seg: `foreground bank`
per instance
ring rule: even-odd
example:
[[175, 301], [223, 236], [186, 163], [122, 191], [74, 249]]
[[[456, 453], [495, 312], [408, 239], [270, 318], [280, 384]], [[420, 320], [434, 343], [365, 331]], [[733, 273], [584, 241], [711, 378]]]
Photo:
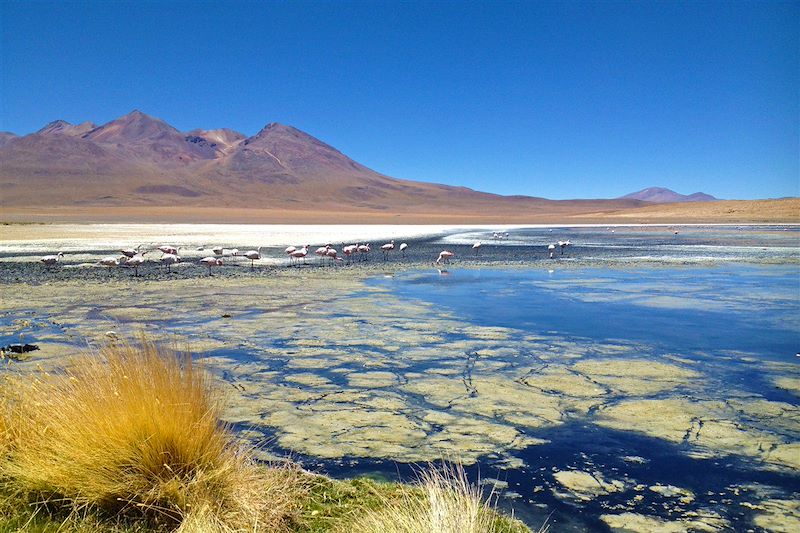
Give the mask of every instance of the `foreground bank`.
[[164, 531], [197, 532], [262, 531], [418, 532], [521, 533], [529, 530], [520, 523], [497, 514], [478, 489], [469, 484], [458, 466], [430, 470], [422, 475], [420, 485], [408, 486], [364, 480], [336, 481], [309, 473], [289, 462], [267, 464], [257, 462], [252, 451], [220, 422], [223, 406], [218, 384], [187, 355], [177, 356], [141, 337], [136, 345], [118, 342], [107, 345], [97, 354], [86, 354], [67, 360], [61, 372], [6, 373], [0, 391], [0, 531]]

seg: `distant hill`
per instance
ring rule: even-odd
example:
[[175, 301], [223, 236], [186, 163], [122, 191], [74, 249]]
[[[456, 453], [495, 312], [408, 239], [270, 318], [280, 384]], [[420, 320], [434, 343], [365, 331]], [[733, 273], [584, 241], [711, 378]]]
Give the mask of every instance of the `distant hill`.
[[650, 187], [621, 197], [618, 199], [630, 199], [653, 203], [699, 202], [714, 201], [718, 199], [703, 192], [698, 192], [688, 195], [681, 194], [667, 188], [655, 187]]
[[95, 207], [246, 208], [321, 213], [336, 221], [337, 214], [363, 212], [405, 215], [423, 213], [458, 217], [463, 216], [512, 214], [531, 217], [546, 212], [566, 215], [590, 211], [623, 209], [647, 205], [637, 199], [556, 201], [524, 196], [502, 196], [465, 188], [397, 179], [375, 172], [311, 135], [287, 125], [271, 123], [251, 137], [229, 129], [180, 131], [164, 121], [137, 110], [100, 126], [87, 122], [75, 126], [60, 119], [25, 137], [0, 132], [0, 200], [4, 208], [73, 207]]

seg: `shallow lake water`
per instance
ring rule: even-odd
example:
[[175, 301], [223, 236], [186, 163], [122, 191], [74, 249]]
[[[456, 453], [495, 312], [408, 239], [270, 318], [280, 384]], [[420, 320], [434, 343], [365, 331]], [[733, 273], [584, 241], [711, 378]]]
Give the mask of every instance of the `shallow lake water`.
[[[262, 446], [264, 459], [289, 453], [309, 468], [344, 477], [360, 474], [413, 480], [415, 465], [444, 458], [463, 462], [472, 476], [497, 492], [499, 503], [535, 528], [549, 517], [554, 531], [657, 531], [792, 530], [800, 526], [800, 247], [797, 227], [749, 227], [511, 228], [508, 238], [493, 239], [491, 229], [461, 229], [412, 240], [407, 257], [336, 268], [268, 266], [254, 269], [230, 266], [210, 277], [196, 264], [168, 274], [153, 264], [138, 278], [123, 270], [107, 271], [85, 261], [129, 242], [77, 242], [63, 269], [45, 269], [30, 259], [36, 243], [3, 247], [0, 319], [0, 345], [24, 340], [41, 346], [28, 361], [6, 363], [7, 371], [20, 372], [63, 364], [66, 355], [104, 340], [109, 329], [122, 336], [143, 332], [190, 347], [225, 384], [230, 406], [225, 418], [241, 435]], [[434, 268], [429, 261], [445, 246], [458, 254], [451, 265]], [[574, 243], [549, 260], [546, 244], [567, 237]], [[264, 252], [277, 260], [283, 252], [277, 244]], [[475, 254], [470, 243], [480, 239], [485, 245]]]

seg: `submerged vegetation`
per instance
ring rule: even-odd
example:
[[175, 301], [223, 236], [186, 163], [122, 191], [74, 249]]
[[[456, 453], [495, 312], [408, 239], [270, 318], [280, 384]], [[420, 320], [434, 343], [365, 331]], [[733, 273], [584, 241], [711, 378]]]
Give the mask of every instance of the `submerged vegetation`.
[[[137, 345], [117, 344], [73, 358], [63, 371], [6, 375], [0, 394], [0, 531], [168, 531], [191, 532], [277, 531], [382, 531], [385, 520], [408, 526], [390, 531], [430, 531], [429, 516], [435, 515], [453, 527], [436, 531], [495, 532], [527, 531], [523, 525], [499, 515], [457, 469], [425, 474], [419, 487], [362, 480], [336, 481], [308, 473], [288, 462], [266, 465], [253, 460], [253, 450], [239, 440], [220, 420], [224, 403], [209, 375], [187, 355], [178, 356], [143, 338]], [[470, 529], [460, 527], [463, 519], [470, 520]], [[416, 514], [422, 509], [429, 511], [426, 516]]]

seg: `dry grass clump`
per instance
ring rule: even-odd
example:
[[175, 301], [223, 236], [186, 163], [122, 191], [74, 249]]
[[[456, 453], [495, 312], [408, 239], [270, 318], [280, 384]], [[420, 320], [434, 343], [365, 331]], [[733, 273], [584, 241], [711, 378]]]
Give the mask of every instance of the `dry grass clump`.
[[188, 532], [267, 531], [282, 530], [299, 496], [292, 468], [265, 468], [256, 464], [219, 421], [222, 405], [206, 373], [187, 356], [177, 356], [142, 338], [140, 345], [114, 345], [103, 348], [99, 354], [85, 354], [70, 362], [69, 370], [55, 376], [44, 373], [22, 380], [0, 400], [0, 438], [0, 480], [3, 490], [80, 510], [91, 509], [116, 516], [127, 515], [145, 519], [156, 526]]
[[502, 533], [530, 532], [528, 528], [516, 521], [499, 515], [488, 500], [484, 498], [480, 488], [469, 483], [461, 466], [443, 467], [441, 468], [430, 467], [421, 474], [418, 490], [410, 491], [399, 501], [387, 502], [379, 508], [367, 512], [348, 525], [343, 531], [354, 533]]

